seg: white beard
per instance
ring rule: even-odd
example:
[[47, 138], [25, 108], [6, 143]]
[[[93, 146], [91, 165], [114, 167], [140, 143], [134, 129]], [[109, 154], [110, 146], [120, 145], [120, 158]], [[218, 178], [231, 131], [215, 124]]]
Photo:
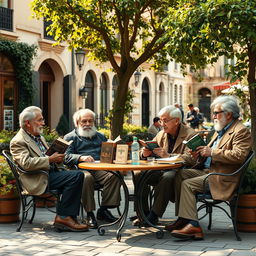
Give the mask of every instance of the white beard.
[[80, 126], [78, 126], [77, 129], [77, 131], [79, 135], [80, 136], [88, 138], [92, 138], [97, 132], [97, 130], [95, 126], [89, 127], [84, 127], [84, 128]]
[[227, 120], [225, 115], [224, 114], [222, 118], [218, 120], [219, 119], [214, 119], [214, 129], [217, 131], [221, 131], [227, 124]]

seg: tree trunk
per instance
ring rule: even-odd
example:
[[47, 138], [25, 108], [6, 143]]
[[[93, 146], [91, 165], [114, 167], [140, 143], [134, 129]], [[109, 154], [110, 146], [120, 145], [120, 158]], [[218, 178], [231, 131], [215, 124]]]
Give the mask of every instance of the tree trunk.
[[256, 151], [256, 83], [255, 75], [256, 67], [256, 51], [254, 51], [249, 47], [248, 51], [249, 61], [248, 80], [249, 90], [250, 100], [251, 120], [251, 132], [253, 143], [253, 149], [255, 153]]
[[124, 109], [127, 97], [129, 82], [131, 75], [126, 74], [122, 74], [119, 79], [120, 83], [117, 89], [116, 98], [115, 96], [113, 107], [113, 115], [112, 119], [110, 123], [111, 133], [110, 137], [112, 138], [110, 139], [115, 139], [117, 136], [122, 134], [124, 119], [125, 109]]

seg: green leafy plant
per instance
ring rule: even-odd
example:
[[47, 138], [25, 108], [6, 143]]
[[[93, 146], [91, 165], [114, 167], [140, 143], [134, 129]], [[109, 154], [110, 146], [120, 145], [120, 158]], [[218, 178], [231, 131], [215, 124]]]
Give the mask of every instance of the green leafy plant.
[[36, 54], [37, 46], [35, 45], [29, 45], [25, 43], [17, 42], [4, 39], [0, 37], [0, 52], [3, 52], [9, 56], [10, 56], [15, 67], [16, 79], [18, 88], [20, 88], [18, 106], [18, 112], [20, 112], [26, 107], [32, 104], [34, 94], [34, 90], [32, 82], [32, 62], [33, 58]]
[[11, 139], [15, 136], [16, 132], [14, 131], [5, 130], [1, 130], [0, 133], [0, 143], [10, 143]]
[[247, 170], [243, 181], [242, 190], [242, 194], [256, 194], [256, 158], [253, 158]]
[[16, 185], [16, 181], [8, 164], [3, 156], [0, 156], [0, 195], [5, 195], [12, 191], [16, 192], [17, 190]]
[[50, 130], [50, 128], [46, 126], [45, 126], [43, 130], [43, 135], [46, 140], [48, 143], [52, 143], [53, 141], [54, 140], [59, 137], [59, 136], [56, 130], [52, 129], [54, 130]]
[[66, 117], [63, 113], [63, 115], [61, 115], [59, 122], [56, 128], [56, 130], [60, 136], [63, 136], [69, 132], [69, 125]]

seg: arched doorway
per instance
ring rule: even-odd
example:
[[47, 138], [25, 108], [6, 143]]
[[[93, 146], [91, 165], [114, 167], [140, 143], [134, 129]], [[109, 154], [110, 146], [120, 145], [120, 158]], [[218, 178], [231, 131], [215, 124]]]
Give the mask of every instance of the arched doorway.
[[91, 71], [88, 71], [85, 78], [85, 85], [87, 92], [87, 97], [85, 103], [85, 108], [88, 108], [92, 110], [93, 112], [94, 110], [94, 80], [93, 75]]
[[106, 117], [108, 113], [107, 109], [108, 105], [107, 98], [107, 78], [105, 74], [102, 74], [100, 78], [100, 126], [103, 127], [104, 127], [105, 123], [105, 117]]
[[159, 86], [159, 110], [163, 108], [165, 104], [165, 98], [164, 94], [165, 96], [164, 89], [164, 84], [161, 82]]
[[17, 128], [17, 123], [15, 122], [17, 115], [16, 108], [17, 110], [17, 99], [18, 95], [16, 83], [14, 67], [12, 63], [8, 57], [2, 53], [0, 53], [0, 129], [11, 130], [13, 130]]
[[149, 126], [149, 108], [150, 110], [149, 101], [149, 87], [147, 79], [146, 78], [143, 80], [142, 87], [142, 126]]
[[201, 88], [198, 93], [199, 105], [200, 112], [203, 113], [205, 118], [209, 121], [211, 120], [211, 112], [210, 108], [211, 100], [211, 91], [207, 88]]
[[51, 84], [55, 81], [55, 77], [52, 69], [49, 64], [45, 61], [41, 64], [41, 65], [39, 69], [40, 83], [40, 108], [42, 109], [44, 118], [45, 120], [45, 125], [50, 127], [51, 121]]

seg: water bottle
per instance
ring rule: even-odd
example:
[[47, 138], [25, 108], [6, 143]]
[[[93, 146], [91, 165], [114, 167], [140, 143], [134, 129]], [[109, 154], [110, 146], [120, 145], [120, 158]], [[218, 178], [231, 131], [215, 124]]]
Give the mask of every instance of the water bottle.
[[131, 155], [132, 163], [133, 165], [137, 165], [141, 164], [139, 162], [140, 159], [139, 154], [139, 148], [140, 150], [139, 144], [137, 140], [137, 137], [133, 137], [133, 142], [131, 146]]

